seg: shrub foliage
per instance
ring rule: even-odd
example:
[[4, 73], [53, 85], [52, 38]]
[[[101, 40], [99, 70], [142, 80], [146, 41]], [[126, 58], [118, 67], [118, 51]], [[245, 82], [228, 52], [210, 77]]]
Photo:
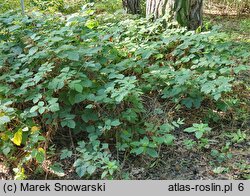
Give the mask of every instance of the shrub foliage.
[[[247, 68], [243, 65], [239, 65], [230, 57], [235, 50], [232, 44], [225, 42], [223, 35], [214, 30], [202, 32], [191, 32], [183, 28], [179, 28], [172, 24], [163, 24], [161, 20], [151, 23], [145, 19], [127, 19], [121, 22], [109, 23], [102, 17], [95, 19], [93, 15], [94, 11], [85, 6], [81, 12], [66, 16], [58, 15], [46, 15], [36, 12], [23, 16], [15, 12], [8, 12], [0, 16], [0, 133], [0, 148], [4, 155], [9, 158], [9, 162], [16, 164], [16, 179], [25, 179], [25, 166], [32, 162], [43, 163], [46, 159], [50, 140], [57, 136], [58, 130], [67, 130], [78, 136], [77, 157], [74, 165], [79, 176], [99, 175], [103, 178], [112, 178], [122, 162], [111, 154], [117, 151], [124, 151], [134, 155], [145, 155], [155, 158], [159, 156], [158, 152], [161, 146], [174, 144], [175, 137], [173, 131], [179, 129], [184, 123], [184, 119], [169, 119], [161, 109], [155, 112], [161, 118], [151, 119], [148, 113], [150, 105], [147, 101], [155, 95], [160, 103], [182, 107], [188, 110], [201, 107], [209, 102], [215, 103], [222, 100], [233, 88], [236, 73]], [[205, 130], [198, 128], [204, 125], [195, 124], [197, 128], [196, 138], [201, 138], [206, 130], [211, 130], [206, 123]], [[63, 149], [61, 160], [72, 156], [72, 151]], [[59, 164], [49, 167], [56, 173], [62, 173]]]

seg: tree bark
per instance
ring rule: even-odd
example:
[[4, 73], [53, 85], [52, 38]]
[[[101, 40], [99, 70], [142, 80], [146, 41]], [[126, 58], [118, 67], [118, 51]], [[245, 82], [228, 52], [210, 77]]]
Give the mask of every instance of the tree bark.
[[153, 15], [154, 19], [167, 16], [165, 17], [169, 19], [177, 21], [181, 26], [187, 26], [188, 28], [193, 30], [198, 28], [198, 27], [202, 25], [202, 10], [203, 0], [147, 0], [146, 9], [146, 15], [149, 16]]
[[125, 9], [126, 13], [131, 14], [140, 14], [140, 0], [122, 0], [124, 11]]

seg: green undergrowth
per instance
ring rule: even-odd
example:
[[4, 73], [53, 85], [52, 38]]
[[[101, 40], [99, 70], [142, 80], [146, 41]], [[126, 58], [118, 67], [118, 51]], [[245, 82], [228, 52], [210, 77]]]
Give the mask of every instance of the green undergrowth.
[[220, 31], [224, 32], [228, 35], [228, 39], [232, 41], [248, 42], [249, 44], [250, 40], [250, 35], [249, 37], [250, 31], [250, 20], [249, 16], [243, 16], [239, 17], [235, 16], [218, 16], [214, 15], [208, 16], [210, 15], [206, 16], [205, 17], [205, 24], [210, 25], [217, 25], [220, 27]]
[[[48, 12], [52, 14], [56, 12], [60, 13], [69, 14], [73, 13], [81, 9], [81, 7], [88, 3], [94, 5], [98, 13], [113, 13], [120, 9], [122, 9], [122, 2], [119, 0], [100, 0], [96, 1], [90, 0], [24, 0], [25, 10], [27, 12], [33, 11], [36, 10], [42, 11], [48, 13]], [[0, 0], [0, 13], [3, 13], [10, 10], [17, 10], [21, 13], [21, 7], [20, 0]]]
[[[67, 16], [43, 14], [39, 12], [33, 12], [24, 16], [14, 12], [6, 12], [0, 16], [0, 142], [0, 147], [6, 163], [15, 168], [16, 179], [25, 179], [29, 167], [41, 167], [46, 171], [61, 176], [65, 175], [59, 161], [48, 163], [50, 141], [57, 136], [58, 130], [69, 131], [78, 141], [75, 149], [62, 149], [61, 160], [67, 159], [74, 156], [76, 160], [73, 165], [78, 175], [85, 178], [94, 178], [114, 179], [124, 163], [119, 158], [119, 153], [132, 156], [146, 156], [158, 159], [161, 147], [175, 145], [176, 136], [173, 132], [182, 131], [188, 136], [193, 136], [194, 141], [200, 141], [216, 130], [212, 126], [215, 122], [212, 118], [221, 113], [235, 110], [232, 101], [234, 90], [240, 85], [244, 89], [244, 84], [240, 83], [237, 78], [240, 72], [248, 70], [246, 63], [249, 58], [249, 53], [241, 49], [242, 45], [225, 40], [226, 35], [215, 30], [191, 32], [183, 28], [179, 28], [173, 24], [163, 25], [161, 20], [152, 23], [144, 19], [125, 19], [121, 21], [109, 23], [101, 15], [97, 20], [94, 15], [94, 11], [85, 6], [82, 11]], [[187, 116], [197, 110], [206, 109], [208, 106], [212, 116], [191, 123], [184, 118], [179, 118], [178, 113], [186, 112]], [[244, 121], [246, 117], [238, 121]]]

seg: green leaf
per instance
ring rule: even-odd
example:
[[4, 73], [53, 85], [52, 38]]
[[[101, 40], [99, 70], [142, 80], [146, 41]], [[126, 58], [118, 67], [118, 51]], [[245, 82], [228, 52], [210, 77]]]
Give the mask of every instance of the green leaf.
[[44, 106], [45, 103], [43, 101], [39, 101], [37, 105], [41, 107]]
[[145, 136], [144, 138], [140, 140], [141, 145], [145, 147], [149, 145], [149, 141], [148, 137]]
[[14, 134], [14, 138], [13, 136], [12, 141], [15, 145], [20, 146], [22, 141], [22, 133], [23, 133], [22, 129], [20, 129]]
[[219, 155], [219, 151], [217, 150], [211, 150], [211, 156], [215, 157]]
[[208, 94], [214, 90], [215, 89], [215, 85], [211, 82], [206, 82], [208, 83], [203, 84], [201, 90], [201, 92], [203, 92], [207, 94]]
[[50, 37], [50, 41], [54, 42], [58, 42], [63, 40], [63, 38], [61, 37], [56, 36], [51, 38]]
[[65, 175], [64, 171], [59, 163], [54, 163], [54, 164], [50, 166], [50, 168], [54, 174], [55, 174], [60, 177], [65, 176]]
[[89, 165], [91, 166], [87, 167], [87, 172], [91, 175], [94, 173], [97, 168], [97, 167], [93, 165]]
[[33, 149], [31, 153], [32, 158], [36, 158], [36, 157], [38, 150], [37, 149]]
[[10, 147], [5, 147], [7, 148], [4, 148], [2, 152], [5, 154], [3, 155], [8, 155], [11, 150]]
[[184, 129], [184, 132], [193, 133], [191, 132], [196, 132], [197, 130], [197, 129], [193, 127], [189, 127], [189, 128]]
[[156, 150], [152, 148], [147, 148], [146, 153], [150, 156], [154, 158], [158, 157], [158, 154]]
[[38, 47], [32, 47], [29, 51], [29, 55], [31, 56], [35, 54], [38, 50]]
[[77, 173], [79, 177], [83, 177], [86, 173], [86, 167], [85, 166], [81, 166], [76, 168], [76, 173]]
[[12, 32], [21, 28], [21, 26], [19, 25], [15, 25], [11, 26], [8, 28], [10, 32]]
[[41, 115], [42, 114], [44, 113], [46, 108], [44, 107], [42, 107], [38, 109], [38, 111]]
[[93, 84], [91, 80], [87, 79], [86, 78], [83, 82], [82, 80], [82, 85], [87, 88], [92, 86]]
[[203, 136], [203, 132], [201, 131], [197, 131], [195, 134], [196, 138], [199, 139]]
[[39, 106], [36, 105], [34, 106], [30, 109], [30, 113], [32, 113], [38, 110]]
[[213, 172], [216, 174], [220, 174], [226, 171], [228, 169], [224, 167], [218, 167], [214, 169], [213, 168]]
[[0, 125], [4, 125], [6, 123], [10, 122], [11, 120], [9, 116], [1, 116], [0, 119]]
[[174, 140], [175, 140], [175, 137], [174, 136], [170, 134], [166, 134], [164, 138], [164, 143], [167, 145], [172, 145]]
[[145, 59], [150, 59], [148, 58], [156, 52], [157, 51], [155, 51], [151, 49], [145, 49], [144, 51], [143, 49], [142, 58]]
[[163, 124], [159, 127], [162, 134], [163, 133], [169, 133], [172, 129], [173, 131], [174, 127], [168, 123], [164, 123], [166, 124]]
[[60, 110], [59, 104], [57, 103], [55, 103], [49, 106], [49, 110], [52, 112], [55, 112]]
[[64, 79], [61, 79], [55, 78], [49, 83], [48, 88], [55, 91], [63, 88], [64, 86]]
[[121, 124], [119, 120], [120, 119], [117, 119], [111, 122], [111, 126], [119, 126]]
[[[84, 160], [80, 158], [79, 158], [74, 162], [73, 166], [76, 167], [78, 167], [84, 165]], [[83, 142], [78, 142], [78, 145], [82, 144], [80, 143], [86, 144]], [[84, 147], [86, 145], [83, 145], [83, 149]]]
[[40, 163], [42, 163], [45, 159], [45, 152], [43, 148], [39, 148], [36, 155], [36, 160]]
[[193, 103], [193, 99], [189, 98], [185, 98], [182, 100], [182, 104], [183, 104], [188, 108], [190, 109], [192, 107]]
[[72, 151], [65, 149], [63, 150], [62, 151], [60, 157], [61, 160], [66, 158], [70, 158], [72, 155]]
[[76, 84], [75, 83], [74, 88], [77, 92], [82, 93], [83, 89], [82, 85], [80, 84]]
[[77, 48], [71, 44], [69, 45], [64, 45], [60, 46], [57, 50], [59, 50], [55, 52], [62, 51], [73, 50]]
[[105, 178], [108, 173], [109, 172], [105, 170], [102, 174], [101, 177], [101, 179]]
[[97, 121], [99, 119], [98, 116], [98, 115], [95, 110], [91, 109], [86, 109], [85, 108], [84, 113], [81, 117], [83, 121], [87, 123], [87, 122], [92, 121]]
[[138, 155], [143, 153], [145, 148], [144, 147], [141, 147], [137, 148], [133, 149], [132, 148], [131, 153], [136, 153], [134, 154]]
[[74, 120], [70, 120], [67, 122], [67, 126], [70, 128], [74, 129], [76, 125], [76, 124]]
[[122, 113], [122, 117], [126, 120], [133, 123], [136, 122], [137, 118], [138, 119], [137, 115], [135, 111], [131, 109], [128, 109], [128, 110]]
[[85, 26], [89, 28], [90, 29], [92, 29], [98, 26], [99, 25], [97, 20], [91, 19], [90, 19], [86, 22]]
[[68, 120], [65, 120], [61, 122], [61, 126], [64, 127], [66, 126], [72, 129], [74, 129], [76, 125], [75, 121], [71, 119], [66, 119]]
[[75, 61], [79, 61], [80, 56], [78, 55], [80, 54], [76, 51], [67, 51], [67, 58], [70, 60]]

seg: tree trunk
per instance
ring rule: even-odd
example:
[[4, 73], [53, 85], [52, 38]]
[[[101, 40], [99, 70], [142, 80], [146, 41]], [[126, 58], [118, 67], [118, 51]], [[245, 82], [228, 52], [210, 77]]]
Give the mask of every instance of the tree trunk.
[[194, 30], [198, 28], [198, 27], [202, 25], [202, 10], [203, 0], [147, 0], [146, 9], [146, 15], [150, 17], [152, 14], [155, 19], [163, 16], [176, 21], [182, 26], [187, 26], [189, 30], [190, 29]]
[[126, 13], [131, 14], [140, 14], [140, 0], [122, 0], [124, 11], [125, 9]]

